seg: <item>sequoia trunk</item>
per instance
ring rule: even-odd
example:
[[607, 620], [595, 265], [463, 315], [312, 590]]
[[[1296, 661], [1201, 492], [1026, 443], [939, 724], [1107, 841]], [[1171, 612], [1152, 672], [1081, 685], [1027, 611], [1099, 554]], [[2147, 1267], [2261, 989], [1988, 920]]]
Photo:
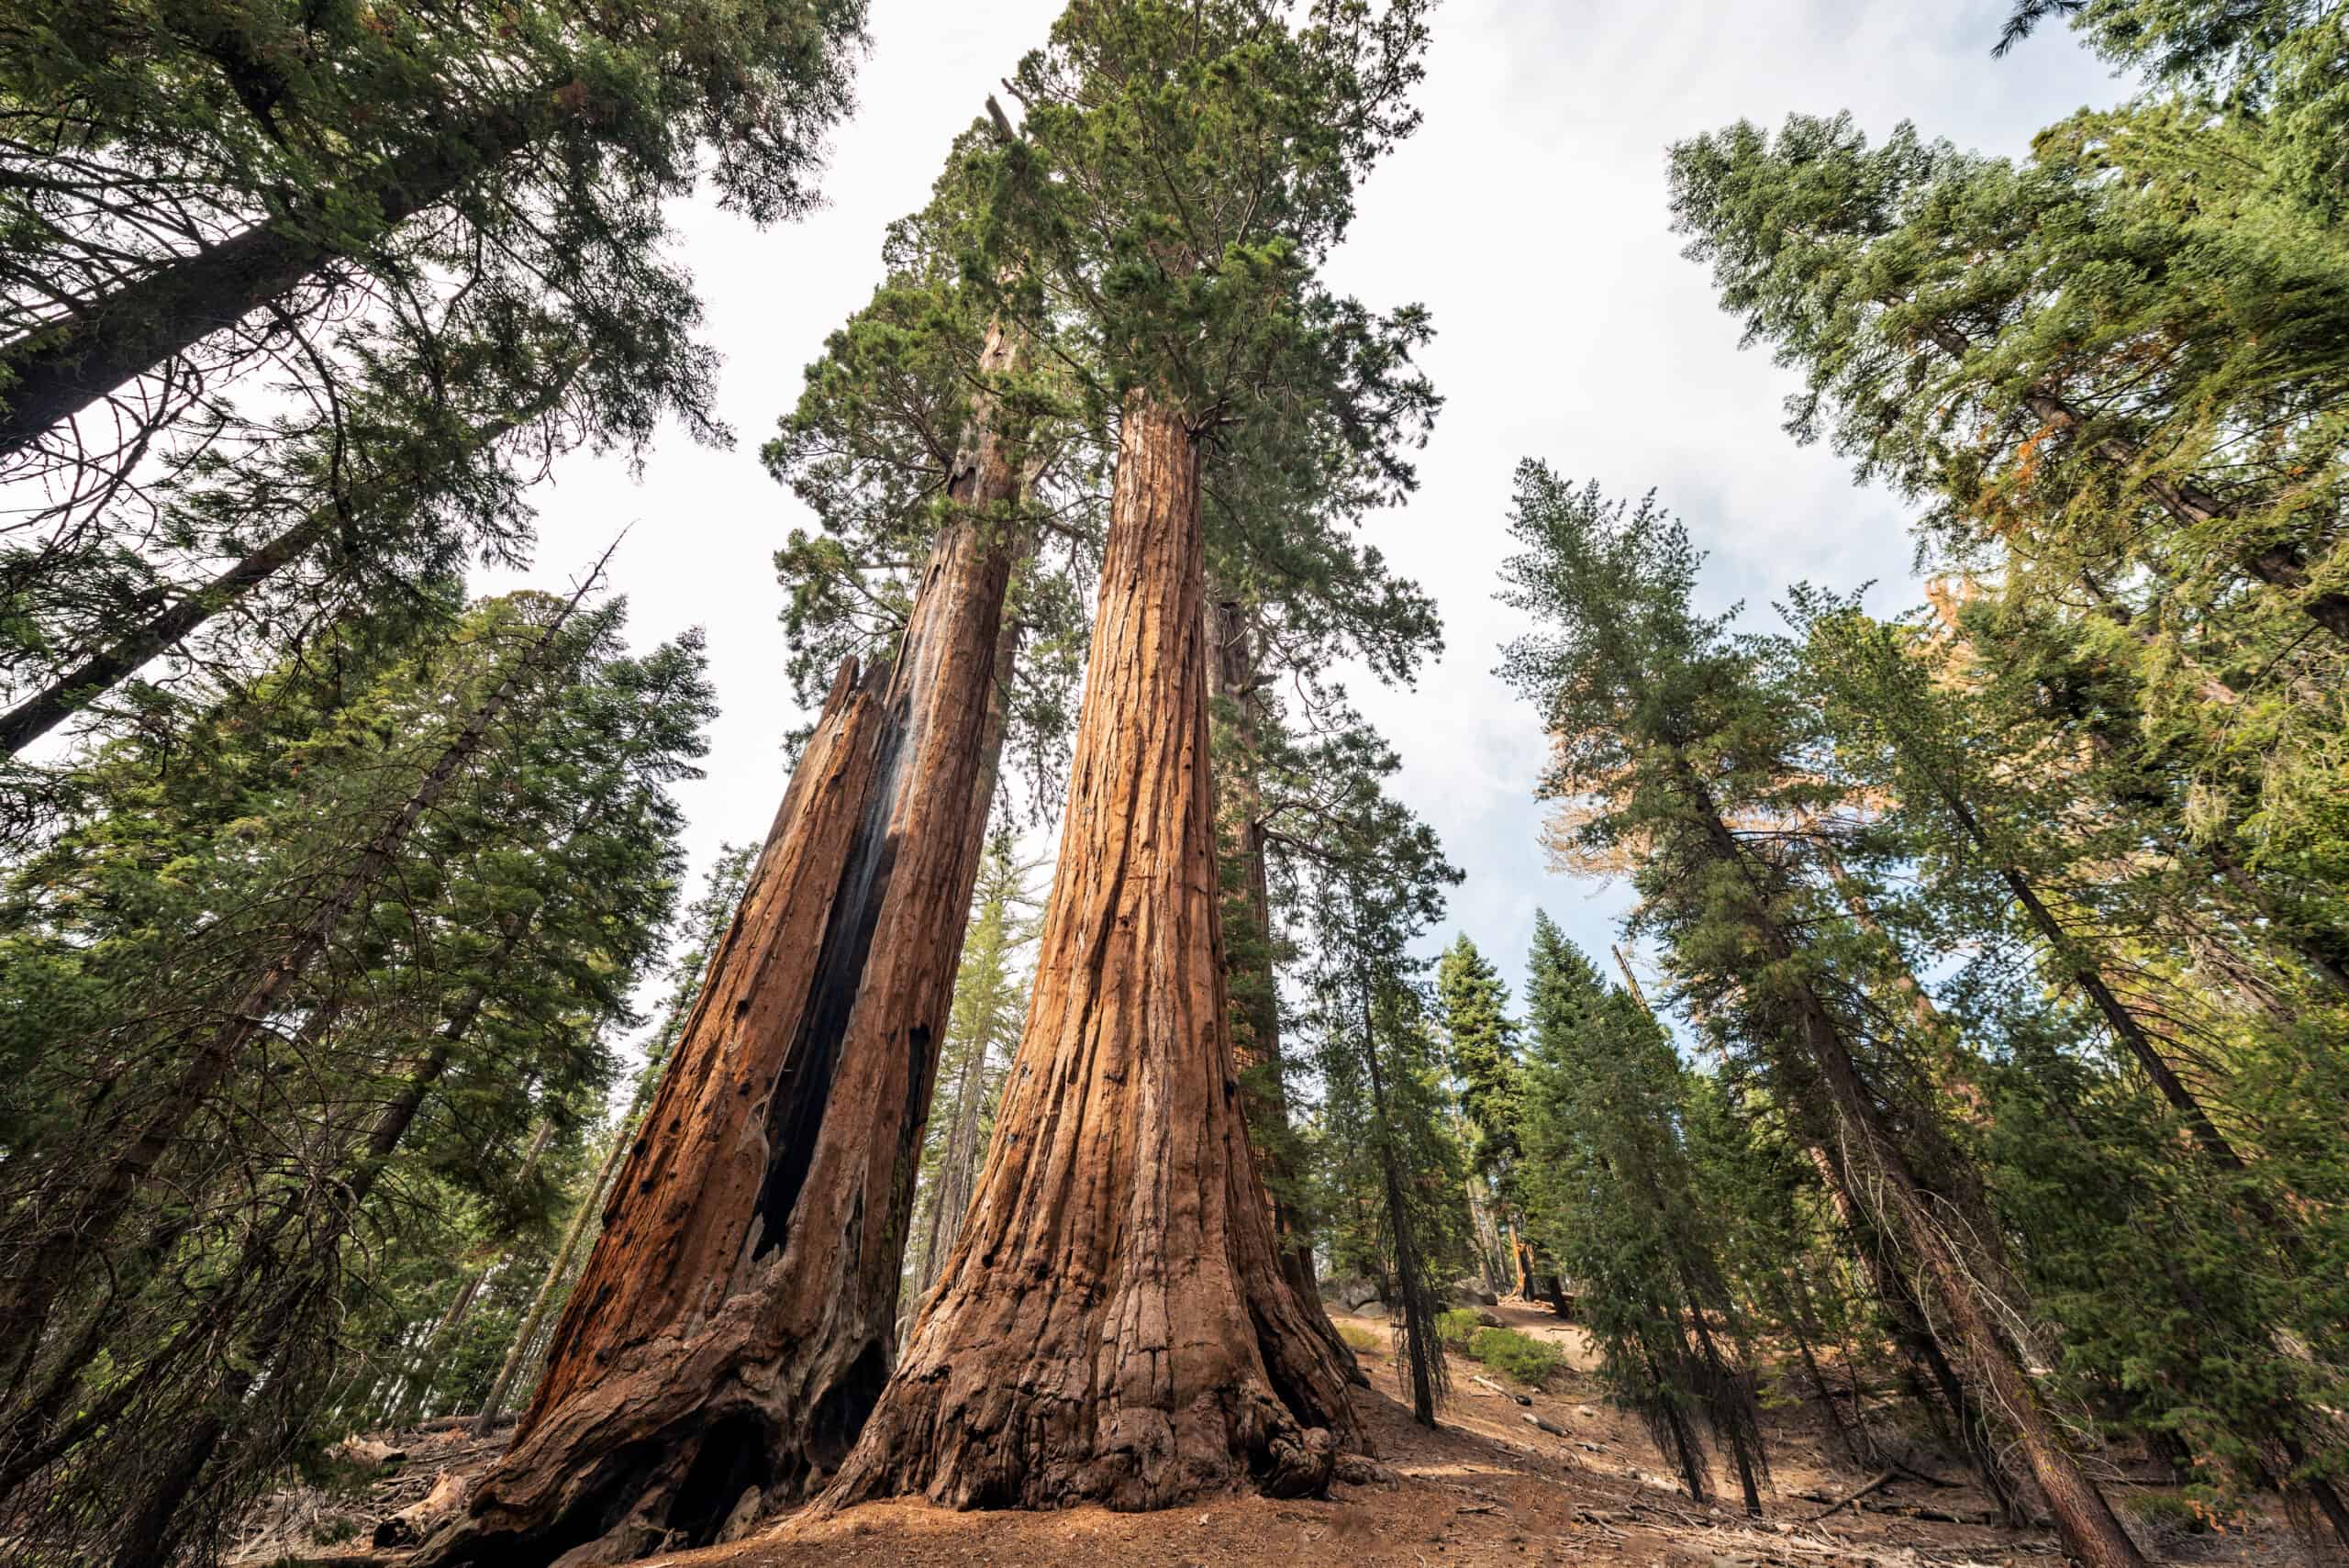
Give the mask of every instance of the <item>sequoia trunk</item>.
[[1128, 1511], [1173, 1506], [1200, 1494], [1252, 1484], [1280, 1496], [1319, 1492], [1330, 1479], [1337, 1440], [1360, 1441], [1341, 1368], [1281, 1273], [1243, 1123], [1227, 1025], [1213, 853], [1197, 446], [1186, 421], [1140, 390], [1126, 401], [1103, 574], [1057, 873], [1039, 944], [1036, 989], [974, 1209], [889, 1385], [825, 1506], [917, 1493], [953, 1507], [1057, 1507], [1088, 1499]]
[[[822, 1481], [844, 1457], [885, 1381], [917, 1164], [981, 844], [971, 825], [1014, 541], [1000, 511], [1018, 493], [1012, 451], [982, 417], [978, 441], [949, 482], [958, 510], [934, 543], [894, 668], [842, 669], [793, 778], [736, 917], [711, 965], [646, 1121], [619, 1173], [597, 1242], [557, 1325], [542, 1379], [509, 1452], [417, 1561], [421, 1563], [624, 1561], [665, 1548], [709, 1544]], [[1010, 351], [998, 333], [986, 351], [1000, 365]]]

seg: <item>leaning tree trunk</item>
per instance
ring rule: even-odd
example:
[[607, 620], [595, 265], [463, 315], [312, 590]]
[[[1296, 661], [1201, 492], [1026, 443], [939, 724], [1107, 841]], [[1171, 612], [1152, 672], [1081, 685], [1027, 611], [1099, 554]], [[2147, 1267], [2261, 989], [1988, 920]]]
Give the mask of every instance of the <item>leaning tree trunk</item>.
[[1858, 1163], [1866, 1203], [1888, 1237], [1897, 1240], [1936, 1307], [1940, 1328], [1982, 1392], [1984, 1406], [1999, 1416], [2052, 1510], [2066, 1549], [2089, 1568], [2144, 1568], [2144, 1560], [2073, 1453], [2028, 1368], [2001, 1325], [1995, 1285], [1983, 1279], [2002, 1275], [2002, 1262], [1981, 1252], [1992, 1240], [1983, 1236], [1969, 1249], [1954, 1238], [1870, 1095], [1841, 1029], [1800, 968], [1798, 950], [1772, 910], [1766, 892], [1693, 767], [1682, 761], [1675, 771], [1683, 795], [1699, 818], [1712, 864], [1746, 884], [1745, 924], [1775, 971], [1786, 975], [1766, 995], [1786, 1030], [1779, 1048], [1794, 1045], [1801, 1054], [1793, 1080], [1815, 1079], [1846, 1161]]
[[451, 474], [462, 461], [556, 407], [576, 373], [575, 360], [514, 413], [482, 424], [468, 439], [444, 444], [421, 474], [382, 476], [355, 497], [337, 494], [203, 584], [135, 626], [118, 629], [114, 640], [0, 715], [0, 755], [14, 756], [86, 707], [153, 659], [160, 657], [264, 583], [349, 526], [346, 513], [350, 503], [379, 514], [394, 506], [417, 506], [429, 484]]
[[1137, 1511], [1250, 1483], [1279, 1496], [1319, 1492], [1329, 1484], [1338, 1440], [1360, 1441], [1341, 1369], [1281, 1273], [1241, 1116], [1228, 1034], [1213, 860], [1197, 448], [1178, 414], [1137, 390], [1125, 405], [1106, 556], [1059, 863], [1039, 946], [1036, 989], [974, 1209], [887, 1389], [824, 1506], [915, 1493], [954, 1507], [1055, 1507], [1088, 1500]]
[[480, 114], [458, 136], [437, 139], [347, 183], [332, 203], [342, 217], [373, 212], [355, 230], [328, 242], [303, 233], [300, 221], [265, 221], [169, 261], [82, 304], [72, 315], [36, 328], [0, 346], [0, 368], [8, 372], [8, 384], [0, 394], [0, 458], [23, 449], [121, 385], [294, 293], [331, 263], [361, 253], [417, 213], [444, 201], [476, 176], [521, 151], [547, 127], [549, 99], [534, 95], [513, 106]]
[[[887, 1378], [902, 1255], [932, 1079], [981, 847], [970, 826], [1014, 539], [999, 510], [1017, 497], [1013, 454], [991, 430], [951, 482], [963, 510], [934, 544], [894, 669], [841, 670], [610, 1201], [603, 1231], [558, 1323], [540, 1383], [510, 1451], [417, 1562], [532, 1563], [628, 1560], [665, 1547], [707, 1545], [823, 1480], [844, 1456]], [[999, 334], [987, 351], [1008, 363]]]

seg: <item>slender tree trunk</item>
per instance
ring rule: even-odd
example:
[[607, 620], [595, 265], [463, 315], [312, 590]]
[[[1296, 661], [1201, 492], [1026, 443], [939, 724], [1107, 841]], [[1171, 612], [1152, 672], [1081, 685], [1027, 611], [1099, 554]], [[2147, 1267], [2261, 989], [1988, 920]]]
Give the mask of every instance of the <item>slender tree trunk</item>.
[[[173, 647], [295, 561], [302, 558], [344, 526], [344, 504], [373, 511], [414, 502], [423, 482], [413, 477], [384, 483], [359, 495], [328, 500], [208, 581], [156, 613], [0, 716], [0, 755], [14, 756], [96, 700], [115, 685]], [[518, 416], [484, 423], [471, 439], [446, 450], [426, 480], [450, 472], [464, 458], [554, 408], [575, 371], [564, 371]]]
[[919, 1293], [925, 1295], [935, 1283], [960, 1232], [974, 1187], [982, 1151], [978, 1136], [985, 1095], [985, 1040], [974, 1040], [958, 1076], [948, 1140], [941, 1156], [934, 1203], [918, 1280]]
[[1059, 865], [1040, 941], [1037, 986], [976, 1203], [887, 1390], [824, 1506], [915, 1493], [952, 1506], [1056, 1507], [1090, 1498], [1124, 1510], [1163, 1507], [1246, 1483], [1280, 1496], [1319, 1492], [1334, 1467], [1333, 1437], [1360, 1441], [1341, 1367], [1281, 1273], [1244, 1131], [1228, 1036], [1213, 860], [1197, 448], [1185, 419], [1139, 389], [1126, 401], [1105, 562]]
[[463, 766], [477, 752], [522, 682], [553, 649], [567, 620], [600, 573], [600, 562], [555, 618], [468, 718], [392, 819], [370, 840], [273, 961], [230, 1007], [227, 1021], [197, 1036], [178, 1076], [133, 1128], [117, 1129], [122, 1135], [88, 1192], [59, 1207], [58, 1222], [28, 1247], [28, 1264], [0, 1297], [0, 1342], [12, 1361], [33, 1354], [51, 1307], [75, 1273], [74, 1262], [98, 1255], [147, 1178], [195, 1112], [227, 1076], [272, 1014], [328, 944], [336, 929], [384, 875], [417, 821], [437, 805]]
[[576, 1207], [540, 1285], [515, 1335], [507, 1353], [472, 1424], [471, 1434], [476, 1440], [488, 1436], [504, 1408], [518, 1374], [569, 1273], [572, 1262], [591, 1221], [603, 1205], [613, 1173], [629, 1148], [635, 1129], [632, 1122], [618, 1129], [591, 1185]]
[[[73, 315], [42, 326], [0, 347], [0, 365], [9, 383], [0, 393], [0, 459], [23, 448], [123, 384], [293, 293], [333, 261], [357, 254], [418, 212], [444, 200], [479, 173], [529, 146], [540, 113], [485, 112], [472, 124], [469, 136], [437, 139], [339, 191], [334, 206], [340, 221], [373, 208], [376, 220], [334, 245], [276, 224], [257, 225], [166, 262], [94, 300]], [[533, 97], [532, 104], [554, 103], [552, 96]]]
[[[1944, 782], [1940, 786], [1944, 802], [1970, 840], [1998, 865], [2001, 876], [2065, 973], [2088, 997], [2111, 1031], [2180, 1118], [2208, 1161], [2222, 1172], [2237, 1175], [2246, 1169], [2244, 1162], [2148, 1035], [2140, 1021], [2113, 991], [2098, 966], [2080, 951], [2021, 870], [1998, 857], [1988, 834], [1965, 800]], [[2277, 1218], [2262, 1198], [2246, 1198], [2272, 1226]]]
[[[842, 1459], [886, 1379], [914, 1177], [982, 843], [970, 829], [1015, 539], [1001, 511], [1018, 497], [1016, 453], [985, 417], [974, 449], [949, 482], [957, 510], [934, 544], [894, 668], [841, 670], [610, 1201], [603, 1231], [556, 1325], [543, 1376], [510, 1451], [417, 1562], [517, 1564], [626, 1560], [670, 1545], [707, 1545], [818, 1484]], [[987, 362], [1008, 364], [1011, 346], [995, 333]]]
[[[1245, 952], [1226, 949], [1228, 993], [1235, 994], [1232, 1022], [1236, 1069], [1241, 1073], [1243, 1101], [1251, 1126], [1285, 1130], [1288, 1125], [1267, 861], [1266, 806], [1259, 771], [1264, 741], [1260, 692], [1265, 680], [1260, 666], [1261, 638], [1246, 606], [1218, 596], [1208, 606], [1209, 670], [1215, 699], [1229, 711], [1235, 759], [1218, 779], [1218, 808], [1224, 827], [1219, 842], [1234, 859], [1251, 940]], [[1256, 1150], [1284, 1273], [1299, 1296], [1322, 1316], [1310, 1240], [1285, 1196], [1293, 1176], [1277, 1137]], [[1331, 1325], [1325, 1337], [1342, 1347]]]
[[1482, 1173], [1472, 1168], [1466, 1177], [1467, 1205], [1478, 1255], [1478, 1270], [1486, 1291], [1497, 1297], [1505, 1292], [1509, 1281], [1500, 1237]]
[[1646, 1357], [1651, 1384], [1657, 1389], [1666, 1426], [1690, 1500], [1700, 1503], [1707, 1499], [1703, 1467], [1699, 1460], [1694, 1434], [1687, 1422], [1686, 1414], [1653, 1355]]
[[[367, 1395], [368, 1405], [381, 1411], [385, 1424], [395, 1430], [409, 1426], [426, 1413], [439, 1368], [446, 1362], [448, 1351], [495, 1264], [485, 1263], [470, 1268], [433, 1331], [408, 1363], [401, 1383], [387, 1394], [372, 1388]], [[387, 1411], [376, 1403], [379, 1398], [389, 1404]]]
[[1881, 1120], [1835, 1021], [1799, 971], [1798, 949], [1772, 914], [1765, 894], [1700, 780], [1684, 762], [1679, 780], [1689, 803], [1700, 814], [1711, 856], [1721, 868], [1742, 876], [1751, 889], [1746, 922], [1772, 963], [1791, 977], [1774, 983], [1771, 998], [1804, 1052], [1802, 1078], [1815, 1074], [1824, 1091], [1847, 1159], [1866, 1162], [1866, 1201], [1913, 1261], [1941, 1307], [1943, 1323], [1987, 1396], [1982, 1404], [2003, 1418], [2047, 1500], [2068, 1550], [2089, 1568], [2143, 1568], [2143, 1561], [2101, 1493], [2080, 1468], [2013, 1346], [2002, 1333], [1974, 1260], [1961, 1252], [1935, 1218], [1932, 1203]]
[[[1439, 1308], [1421, 1253], [1384, 1084], [1375, 1018], [1372, 980], [1366, 973], [1358, 976], [1362, 1010], [1363, 1064], [1378, 1128], [1377, 1143], [1387, 1230], [1393, 1245], [1394, 1288], [1386, 1294], [1390, 1323], [1401, 1329], [1400, 1360], [1408, 1370], [1414, 1418], [1422, 1427], [1434, 1428], [1436, 1403], [1448, 1393], [1448, 1376], [1435, 1320]], [[1319, 1308], [1318, 1295], [1310, 1300]]]
[[1865, 1465], [1859, 1439], [1837, 1405], [1835, 1395], [1824, 1376], [1812, 1341], [1813, 1324], [1808, 1321], [1809, 1313], [1790, 1296], [1781, 1296], [1781, 1304], [1789, 1328], [1794, 1336], [1804, 1369], [1842, 1451], [1854, 1468]]

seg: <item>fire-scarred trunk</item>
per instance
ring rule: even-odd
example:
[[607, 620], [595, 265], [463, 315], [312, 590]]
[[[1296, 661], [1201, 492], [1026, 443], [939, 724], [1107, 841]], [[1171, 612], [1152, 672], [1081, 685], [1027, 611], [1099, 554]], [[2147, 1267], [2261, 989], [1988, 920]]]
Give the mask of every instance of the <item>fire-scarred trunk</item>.
[[1198, 461], [1196, 433], [1177, 412], [1138, 390], [1126, 400], [1103, 576], [1059, 863], [1039, 946], [1037, 987], [973, 1211], [890, 1384], [826, 1505], [913, 1493], [955, 1507], [1054, 1507], [1088, 1499], [1126, 1510], [1172, 1506], [1200, 1494], [1250, 1484], [1284, 1496], [1319, 1491], [1330, 1479], [1336, 1442], [1359, 1440], [1342, 1370], [1282, 1273], [1245, 1135], [1227, 1025], [1213, 852]]
[[[612, 1562], [725, 1538], [822, 1481], [844, 1457], [887, 1377], [902, 1255], [935, 1065], [981, 850], [972, 799], [986, 751], [1006, 586], [1019, 549], [1002, 510], [1019, 490], [1015, 454], [984, 415], [949, 493], [962, 506], [934, 543], [895, 666], [841, 670], [607, 1207], [603, 1231], [557, 1326], [544, 1376], [510, 1450], [418, 1563]], [[987, 346], [990, 369], [1009, 362], [1000, 333]]]

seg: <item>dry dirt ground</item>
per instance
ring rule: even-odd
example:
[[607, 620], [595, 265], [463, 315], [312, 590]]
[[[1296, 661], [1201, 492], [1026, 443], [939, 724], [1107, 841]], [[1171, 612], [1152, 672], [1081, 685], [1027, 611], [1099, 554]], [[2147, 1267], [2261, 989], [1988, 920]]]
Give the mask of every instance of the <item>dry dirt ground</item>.
[[[1418, 1427], [1399, 1402], [1396, 1363], [1382, 1348], [1362, 1355], [1373, 1388], [1359, 1396], [1389, 1483], [1335, 1486], [1328, 1500], [1280, 1501], [1250, 1496], [1219, 1497], [1167, 1513], [1126, 1516], [1087, 1507], [1052, 1514], [958, 1513], [909, 1502], [867, 1505], [822, 1520], [787, 1518], [750, 1540], [650, 1560], [664, 1568], [1208, 1568], [1286, 1562], [1342, 1568], [1450, 1568], [1453, 1565], [1542, 1564], [1593, 1568], [1944, 1568], [2001, 1562], [2059, 1568], [2065, 1559], [2052, 1534], [1917, 1518], [1918, 1510], [1965, 1519], [1988, 1517], [1989, 1503], [1971, 1487], [1903, 1479], [1822, 1518], [1824, 1508], [1872, 1478], [1843, 1462], [1816, 1406], [1775, 1410], [1771, 1421], [1773, 1483], [1761, 1520], [1748, 1519], [1732, 1503], [1691, 1504], [1636, 1421], [1599, 1399], [1588, 1342], [1545, 1309], [1506, 1301], [1497, 1310], [1509, 1325], [1561, 1345], [1571, 1369], [1530, 1395], [1531, 1413], [1565, 1435], [1538, 1429], [1512, 1396], [1470, 1380], [1517, 1386], [1457, 1356], [1451, 1362], [1453, 1393], [1434, 1432]], [[2256, 1516], [2222, 1533], [2189, 1535], [2132, 1525], [2151, 1556], [2167, 1563], [2258, 1566], [2308, 1562], [2295, 1538], [2274, 1518]], [[289, 1559], [345, 1568], [399, 1560], [358, 1551], [364, 1535], [350, 1544]], [[1907, 1455], [1922, 1473], [1954, 1480], [1965, 1472], [1948, 1457], [1916, 1449]], [[422, 1496], [433, 1451], [420, 1444], [406, 1468], [405, 1488]], [[1383, 1322], [1341, 1315], [1339, 1321], [1387, 1339]], [[242, 1559], [253, 1568], [273, 1558], [258, 1551]], [[459, 1465], [478, 1456], [451, 1443]], [[289, 1531], [269, 1544], [282, 1552]]]

